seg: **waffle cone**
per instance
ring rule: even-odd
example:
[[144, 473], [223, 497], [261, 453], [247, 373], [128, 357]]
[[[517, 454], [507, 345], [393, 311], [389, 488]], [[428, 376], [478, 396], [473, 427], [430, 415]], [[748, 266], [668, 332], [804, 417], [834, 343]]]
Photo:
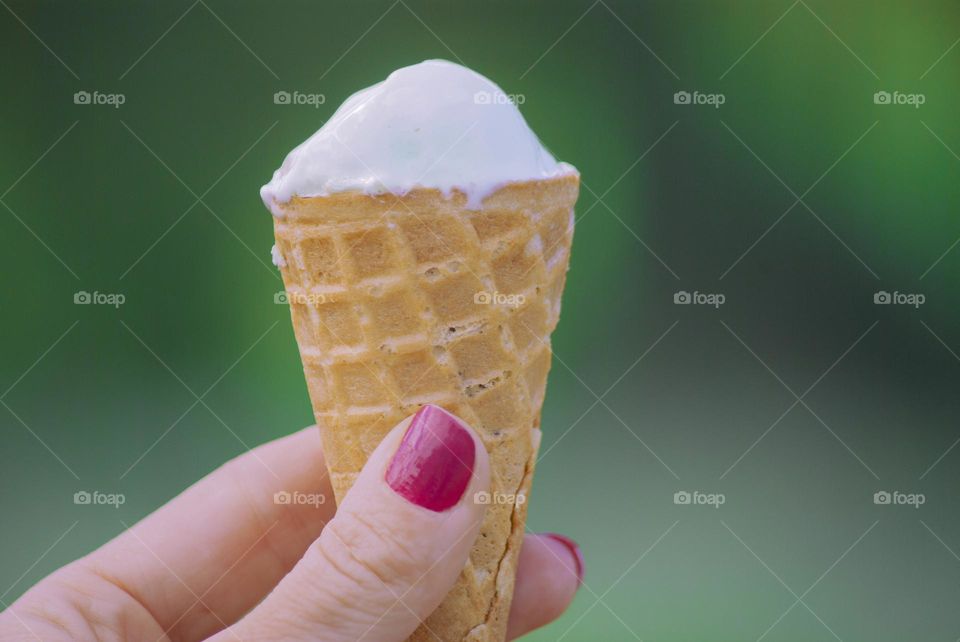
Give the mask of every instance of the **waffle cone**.
[[573, 209], [580, 183], [575, 174], [551, 179], [508, 184], [485, 199], [480, 209], [468, 209], [465, 195], [455, 190], [449, 199], [437, 190], [415, 189], [401, 197], [344, 192], [326, 197], [294, 198], [275, 213], [275, 235], [294, 328], [336, 498], [341, 501], [371, 453], [390, 429], [425, 403], [437, 404], [461, 417], [478, 431], [490, 457], [492, 499], [468, 561], [454, 588], [410, 640], [495, 641], [504, 639], [540, 433], [540, 415], [551, 358], [550, 335], [557, 324], [573, 234]]

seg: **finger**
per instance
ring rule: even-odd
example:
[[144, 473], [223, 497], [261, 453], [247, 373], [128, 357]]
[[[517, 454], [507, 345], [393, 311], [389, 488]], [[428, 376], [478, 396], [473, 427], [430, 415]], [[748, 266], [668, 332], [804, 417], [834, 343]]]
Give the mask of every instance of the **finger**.
[[462, 570], [478, 533], [486, 506], [471, 500], [475, 493], [488, 489], [489, 473], [486, 451], [475, 433], [462, 422], [436, 406], [425, 406], [411, 419], [404, 420], [389, 433], [370, 458], [334, 518], [298, 564], [258, 608], [217, 639], [297, 640], [353, 641], [359, 639], [383, 641], [404, 640], [438, 606]]
[[514, 639], [551, 622], [560, 616], [572, 601], [583, 579], [584, 567], [583, 557], [577, 544], [565, 536], [554, 534], [528, 534], [524, 539], [519, 558], [512, 605], [509, 617], [507, 639]]
[[[150, 611], [171, 639], [200, 640], [231, 624], [256, 605], [297, 562], [332, 516], [335, 505], [321, 450], [319, 430], [312, 427], [261, 446], [225, 464], [153, 514], [78, 563], [122, 587]], [[288, 493], [277, 498], [290, 498], [290, 503], [275, 502], [275, 493]]]

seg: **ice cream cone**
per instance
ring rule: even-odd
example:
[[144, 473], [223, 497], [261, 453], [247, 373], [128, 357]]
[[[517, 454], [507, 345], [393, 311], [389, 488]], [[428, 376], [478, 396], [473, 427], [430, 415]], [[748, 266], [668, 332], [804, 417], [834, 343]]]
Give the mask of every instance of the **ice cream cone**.
[[557, 324], [573, 234], [573, 207], [579, 191], [579, 175], [571, 173], [552, 178], [509, 183], [486, 197], [478, 209], [470, 209], [466, 196], [456, 189], [448, 196], [435, 189], [416, 188], [401, 196], [346, 191], [318, 197], [294, 197], [275, 206], [276, 261], [281, 267], [305, 374], [337, 501], [342, 500], [371, 452], [394, 425], [426, 403], [437, 404], [458, 415], [478, 431], [490, 456], [491, 494], [468, 499], [489, 503], [480, 535], [452, 592], [414, 634], [411, 640], [503, 641], [540, 433], [540, 415], [551, 358], [550, 334]]

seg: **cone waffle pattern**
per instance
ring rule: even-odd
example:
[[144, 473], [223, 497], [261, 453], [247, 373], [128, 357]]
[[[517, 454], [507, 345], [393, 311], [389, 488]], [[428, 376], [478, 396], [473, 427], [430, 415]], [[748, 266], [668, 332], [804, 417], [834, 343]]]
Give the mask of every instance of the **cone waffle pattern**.
[[275, 218], [275, 234], [299, 349], [337, 501], [346, 494], [370, 454], [394, 425], [426, 403], [438, 404], [464, 419], [479, 432], [490, 456], [492, 497], [480, 533], [458, 582], [442, 604], [413, 635], [411, 640], [503, 640], [527, 505], [509, 500], [518, 494], [527, 498], [539, 441], [539, 418], [551, 358], [550, 333], [557, 324], [573, 234], [573, 207], [579, 191], [577, 175], [512, 184], [486, 198], [480, 210], [467, 210], [465, 197], [456, 190], [449, 199], [436, 190], [416, 189], [401, 197], [343, 193], [325, 197], [293, 198]]

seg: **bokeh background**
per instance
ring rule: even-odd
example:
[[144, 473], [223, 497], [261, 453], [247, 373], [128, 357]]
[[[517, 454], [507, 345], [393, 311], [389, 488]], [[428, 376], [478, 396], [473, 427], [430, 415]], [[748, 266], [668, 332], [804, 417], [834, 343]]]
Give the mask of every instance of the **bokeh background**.
[[[281, 282], [269, 259], [273, 230], [257, 194], [288, 150], [318, 128], [344, 98], [402, 66], [435, 57], [461, 61], [520, 97], [526, 120], [557, 156], [578, 166], [583, 178], [574, 250], [544, 414], [545, 438], [530, 511], [530, 528], [566, 532], [582, 544], [587, 562], [586, 582], [569, 613], [531, 640], [955, 640], [960, 634], [960, 447], [960, 242], [960, 8], [952, 1], [550, 2], [158, 2], [3, 0], [0, 10], [0, 81], [0, 262], [4, 329], [0, 341], [0, 539], [0, 591], [6, 605], [44, 575], [114, 536], [230, 457], [312, 421], [287, 307], [273, 303]], [[122, 508], [74, 505], [73, 494], [82, 490], [125, 494]], [[123, 294], [123, 306], [73, 304], [79, 291]], [[676, 492], [723, 494], [722, 507], [676, 504]], [[922, 494], [923, 506], [874, 504], [875, 492]], [[122, 106], [74, 104], [78, 91], [124, 95]], [[277, 91], [324, 95], [320, 106], [274, 104]], [[724, 295], [722, 306], [674, 304], [680, 291]], [[879, 291], [924, 295], [920, 306], [874, 304]], [[723, 104], [676, 104], [681, 91], [722, 96]], [[873, 94], [885, 91], [917, 104], [876, 104]]]

